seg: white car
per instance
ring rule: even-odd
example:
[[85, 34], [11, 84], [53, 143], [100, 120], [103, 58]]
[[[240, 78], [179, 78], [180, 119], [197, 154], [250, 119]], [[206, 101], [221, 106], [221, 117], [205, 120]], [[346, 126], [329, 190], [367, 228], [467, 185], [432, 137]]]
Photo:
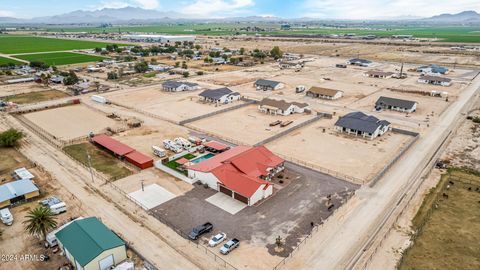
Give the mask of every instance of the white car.
[[219, 243], [223, 242], [226, 238], [226, 234], [222, 232], [221, 232], [216, 235], [215, 235], [210, 239], [208, 244], [210, 247], [214, 247], [218, 245]]

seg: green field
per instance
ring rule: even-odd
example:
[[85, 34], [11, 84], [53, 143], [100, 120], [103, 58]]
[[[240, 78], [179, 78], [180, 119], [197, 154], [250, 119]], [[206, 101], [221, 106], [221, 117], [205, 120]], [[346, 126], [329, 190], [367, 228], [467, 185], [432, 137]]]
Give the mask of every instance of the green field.
[[21, 62], [14, 60], [8, 58], [0, 57], [0, 65], [12, 63], [18, 65], [18, 64], [22, 64]]
[[58, 98], [68, 97], [69, 95], [64, 92], [57, 90], [45, 90], [47, 91], [43, 91], [24, 93], [3, 98], [6, 101], [15, 102], [13, 103], [21, 104], [25, 104], [45, 101], [49, 100], [60, 99]]
[[87, 152], [91, 157], [91, 161], [92, 167], [96, 170], [109, 176], [113, 180], [122, 178], [132, 174], [132, 173], [120, 160], [116, 158], [112, 155], [102, 150], [90, 143], [83, 143], [79, 144], [67, 146], [63, 149], [67, 153], [73, 158], [85, 165], [88, 166]]
[[94, 55], [88, 55], [75, 53], [65, 52], [59, 52], [57, 53], [52, 53], [30, 54], [14, 55], [14, 57], [32, 62], [33, 61], [40, 61], [46, 64], [51, 65], [64, 65], [100, 61], [106, 58]]
[[[375, 35], [385, 37], [395, 35], [412, 35], [418, 38], [437, 38], [441, 41], [450, 42], [457, 42], [480, 43], [480, 27], [430, 27], [398, 26], [381, 25], [368, 28], [363, 27], [353, 28], [346, 28], [320, 27], [310, 26], [307, 28], [294, 28], [284, 31], [278, 30], [259, 32], [258, 33], [262, 35], [276, 35], [280, 36], [297, 35], [343, 34], [353, 33], [359, 35]], [[95, 27], [49, 28], [48, 31], [83, 32], [100, 33], [118, 33], [137, 32], [169, 34], [184, 35], [206, 35], [213, 36], [242, 34], [253, 35], [257, 32], [251, 32], [242, 31], [241, 28], [249, 26], [251, 27], [255, 26], [273, 29], [280, 29], [279, 25], [262, 23], [256, 24], [209, 24], [205, 23], [203, 24], [161, 25], [135, 26], [117, 26], [105, 28]]]
[[[398, 269], [403, 270], [426, 269], [454, 269], [473, 270], [480, 269], [480, 213], [479, 209], [480, 199], [480, 177], [460, 170], [451, 170], [448, 174], [443, 176], [439, 184], [426, 197], [420, 209], [412, 222], [416, 235], [413, 245], [405, 251]], [[453, 181], [453, 185], [448, 182]], [[450, 187], [446, 188], [448, 183]]]
[[108, 43], [87, 41], [75, 40], [70, 40], [51, 38], [47, 38], [27, 36], [14, 36], [11, 35], [7, 36], [0, 36], [0, 53], [9, 54], [29, 53], [36, 52], [44, 52], [59, 51], [81, 49], [91, 49], [97, 47], [105, 47]]

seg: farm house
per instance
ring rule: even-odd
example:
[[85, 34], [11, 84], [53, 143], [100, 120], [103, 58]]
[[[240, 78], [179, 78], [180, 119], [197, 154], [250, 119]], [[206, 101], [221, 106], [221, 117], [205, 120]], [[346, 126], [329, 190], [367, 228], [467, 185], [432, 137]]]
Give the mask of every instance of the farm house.
[[323, 99], [334, 100], [341, 98], [343, 95], [343, 91], [339, 90], [332, 89], [320, 87], [314, 87], [316, 86], [312, 87], [306, 92], [306, 96]]
[[237, 101], [241, 99], [240, 93], [232, 91], [231, 89], [227, 88], [220, 88], [218, 89], [209, 89], [204, 91], [199, 94], [203, 101], [207, 102], [216, 103], [227, 104], [232, 102]]
[[403, 112], [409, 112], [407, 113], [415, 112], [417, 107], [417, 102], [408, 100], [393, 98], [381, 96], [376, 102], [374, 107], [378, 110], [385, 109], [389, 110], [393, 110]]
[[282, 115], [286, 116], [295, 113], [304, 113], [306, 109], [308, 109], [308, 103], [291, 102], [287, 102], [284, 100], [277, 100], [268, 98], [264, 98], [261, 102], [260, 100], [258, 107], [259, 111], [268, 114], [278, 115]]
[[373, 116], [367, 115], [361, 112], [353, 112], [339, 118], [335, 124], [335, 128], [338, 132], [345, 133], [356, 136], [360, 136], [364, 138], [373, 139], [386, 133], [390, 128], [390, 122], [384, 120], [380, 120]]

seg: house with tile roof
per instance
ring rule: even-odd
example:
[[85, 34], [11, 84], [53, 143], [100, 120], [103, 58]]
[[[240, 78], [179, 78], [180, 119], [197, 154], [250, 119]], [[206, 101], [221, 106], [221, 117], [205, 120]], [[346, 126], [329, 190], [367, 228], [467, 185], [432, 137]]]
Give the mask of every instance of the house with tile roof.
[[188, 167], [188, 177], [194, 179], [211, 188], [227, 195], [250, 206], [255, 204], [273, 194], [273, 186], [270, 180], [276, 175], [284, 170], [284, 160], [273, 153], [263, 146], [252, 147], [246, 146], [237, 146], [206, 160]]
[[373, 116], [365, 114], [361, 112], [354, 112], [346, 114], [345, 116], [339, 118], [335, 124], [335, 128], [338, 132], [345, 133], [356, 136], [360, 136], [364, 138], [373, 139], [382, 135], [387, 132], [390, 128], [391, 123], [385, 120], [380, 120]]
[[59, 231], [54, 233], [60, 248], [68, 259], [77, 270], [103, 270], [108, 269], [126, 260], [127, 258], [125, 242], [95, 217], [88, 217], [90, 218], [78, 219], [72, 222]]

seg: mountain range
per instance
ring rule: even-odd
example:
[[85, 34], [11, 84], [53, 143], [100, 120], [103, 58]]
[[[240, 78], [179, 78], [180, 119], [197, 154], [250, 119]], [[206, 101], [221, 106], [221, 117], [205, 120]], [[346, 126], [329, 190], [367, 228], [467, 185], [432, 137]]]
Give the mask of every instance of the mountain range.
[[[0, 17], [0, 24], [92, 24], [115, 23], [145, 23], [164, 22], [187, 21], [205, 21], [205, 18], [193, 18], [189, 15], [183, 14], [178, 12], [151, 10], [134, 7], [115, 8], [106, 8], [92, 11], [80, 10], [54, 16], [40, 17], [29, 19], [23, 19], [8, 17]], [[376, 20], [389, 21], [411, 21], [432, 23], [461, 24], [469, 23], [470, 24], [480, 24], [480, 14], [474, 11], [465, 11], [455, 14], [443, 14], [427, 18], [421, 18], [409, 16], [404, 16], [385, 18], [379, 18]], [[283, 19], [278, 17], [249, 16], [251, 17], [244, 17], [217, 19], [207, 19], [211, 21], [249, 22], [274, 21], [280, 21], [323, 20], [319, 18]]]

